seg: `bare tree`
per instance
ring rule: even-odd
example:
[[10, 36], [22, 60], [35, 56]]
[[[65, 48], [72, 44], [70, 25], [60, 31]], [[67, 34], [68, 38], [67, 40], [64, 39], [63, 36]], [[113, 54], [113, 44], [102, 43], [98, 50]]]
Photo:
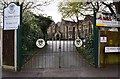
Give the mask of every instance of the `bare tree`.
[[120, 7], [120, 1], [116, 2], [116, 0], [112, 0], [115, 2], [113, 4], [115, 5], [117, 16], [117, 18], [120, 22], [120, 10], [119, 5]]
[[[41, 7], [44, 6], [45, 6], [49, 5], [51, 1], [49, 0], [45, 0], [38, 2], [34, 1], [22, 0], [21, 1], [21, 3], [23, 7], [22, 6], [23, 12], [26, 11], [38, 10], [42, 11]], [[0, 6], [1, 4], [4, 8], [5, 7], [10, 3], [8, 1], [10, 0], [1, 0], [0, 2]], [[18, 3], [19, 0], [15, 0], [14, 2]]]

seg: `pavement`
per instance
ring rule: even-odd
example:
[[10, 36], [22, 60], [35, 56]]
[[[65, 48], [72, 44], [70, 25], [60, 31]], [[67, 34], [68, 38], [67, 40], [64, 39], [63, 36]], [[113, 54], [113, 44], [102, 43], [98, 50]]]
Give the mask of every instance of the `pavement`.
[[82, 65], [86, 66], [85, 59], [82, 58], [77, 51], [74, 45], [73, 46], [73, 41], [68, 41], [70, 42], [66, 41], [61, 41], [61, 43], [58, 41], [49, 41], [48, 44], [48, 46], [45, 46], [47, 47], [41, 50], [36, 54], [35, 54], [33, 58], [32, 56], [32, 59], [25, 64], [22, 68], [22, 69], [26, 69], [31, 68], [29, 69], [34, 68], [74, 68], [72, 67], [77, 68], [82, 66]]
[[92, 66], [78, 68], [74, 69], [76, 68], [71, 69], [73, 68], [67, 68], [69, 69], [65, 68], [49, 69], [36, 69], [24, 70], [17, 72], [10, 71], [4, 70], [3, 71], [3, 77], [113, 77], [115, 78], [119, 76], [119, 72], [118, 65], [108, 65], [104, 68], [96, 68]]

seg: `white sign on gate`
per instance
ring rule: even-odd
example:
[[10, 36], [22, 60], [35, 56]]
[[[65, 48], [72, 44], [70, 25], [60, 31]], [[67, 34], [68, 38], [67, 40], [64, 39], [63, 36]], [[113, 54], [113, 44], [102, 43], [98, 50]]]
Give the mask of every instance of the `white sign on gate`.
[[96, 17], [96, 26], [105, 27], [120, 27], [119, 24], [118, 20], [117, 22], [115, 16], [110, 14], [111, 13], [107, 13], [97, 12]]
[[44, 39], [38, 39], [36, 42], [36, 46], [39, 48], [43, 48], [45, 45], [45, 43]]
[[117, 52], [115, 53], [120, 52], [120, 47], [105, 47], [105, 53], [112, 53]]
[[75, 41], [75, 46], [77, 47], [81, 47], [83, 43], [81, 39], [77, 38]]
[[100, 42], [103, 43], [107, 42], [107, 37], [100, 37]]
[[18, 27], [20, 24], [20, 6], [18, 6], [14, 3], [10, 3], [7, 8], [4, 9], [4, 18], [3, 16], [4, 20], [4, 30], [9, 30], [18, 29]]

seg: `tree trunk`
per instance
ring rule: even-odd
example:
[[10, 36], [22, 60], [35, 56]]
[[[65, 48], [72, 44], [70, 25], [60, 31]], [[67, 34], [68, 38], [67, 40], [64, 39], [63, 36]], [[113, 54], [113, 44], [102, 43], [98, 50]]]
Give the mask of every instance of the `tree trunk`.
[[[116, 13], [119, 14], [120, 14], [120, 1], [118, 2], [115, 1], [117, 0], [113, 0], [116, 10]], [[117, 29], [120, 31], [120, 28]], [[120, 19], [117, 20], [120, 21]]]
[[119, 5], [120, 7], [120, 1], [118, 2], [115, 1], [117, 0], [113, 0], [114, 2], [114, 3], [116, 10], [117, 13], [120, 14], [120, 10]]
[[79, 26], [79, 20], [77, 15], [76, 19], [77, 17], [77, 25], [76, 23], [77, 29], [78, 36], [80, 39], [80, 35]]
[[[117, 0], [113, 0], [116, 10], [116, 13], [119, 14], [120, 14], [120, 1], [118, 2], [115, 1]], [[118, 28], [119, 34], [120, 32], [120, 28]], [[120, 38], [118, 33], [118, 35], [118, 41]], [[120, 17], [119, 19], [116, 20], [120, 21]], [[118, 60], [119, 60], [119, 59], [118, 58]]]

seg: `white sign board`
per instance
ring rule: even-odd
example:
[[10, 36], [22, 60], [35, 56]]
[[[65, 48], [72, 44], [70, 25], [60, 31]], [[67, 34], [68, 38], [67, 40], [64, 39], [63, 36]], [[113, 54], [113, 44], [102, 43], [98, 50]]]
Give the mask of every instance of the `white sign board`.
[[120, 27], [118, 23], [118, 21], [110, 21], [100, 20], [96, 20], [96, 26], [100, 26], [113, 27]]
[[105, 53], [111, 53], [120, 52], [120, 47], [105, 47]]
[[20, 24], [20, 6], [18, 6], [14, 3], [10, 3], [7, 8], [4, 9], [4, 18], [3, 16], [4, 20], [4, 30], [9, 30], [18, 29], [18, 27]]
[[100, 42], [104, 43], [107, 42], [107, 37], [100, 37]]
[[42, 39], [38, 39], [36, 42], [36, 46], [39, 48], [43, 48], [45, 45], [45, 41]]
[[96, 17], [96, 26], [98, 26], [103, 27], [101, 26], [105, 27], [103, 26], [108, 27], [120, 27], [118, 20], [117, 22], [115, 17], [116, 16], [114, 16], [109, 13], [107, 13], [97, 12]]
[[77, 47], [81, 47], [83, 43], [81, 39], [80, 40], [79, 38], [75, 40], [75, 46]]

